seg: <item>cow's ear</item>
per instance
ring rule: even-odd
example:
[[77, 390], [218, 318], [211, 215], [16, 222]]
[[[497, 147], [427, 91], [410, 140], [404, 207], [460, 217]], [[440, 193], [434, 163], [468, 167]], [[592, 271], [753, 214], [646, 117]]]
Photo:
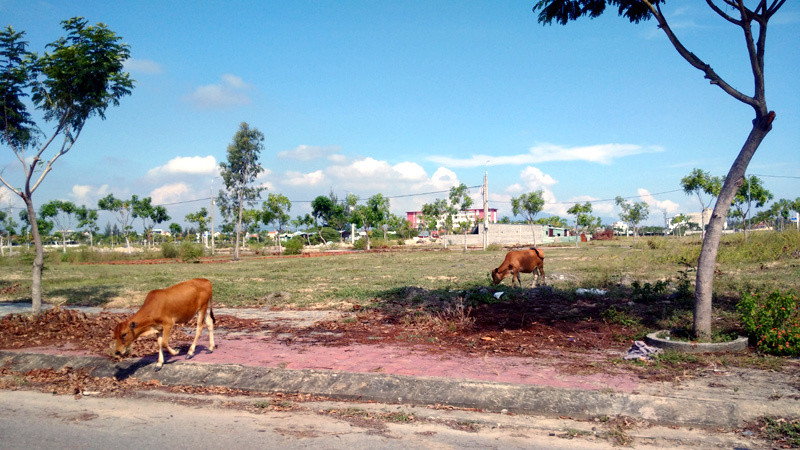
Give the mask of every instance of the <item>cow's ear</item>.
[[131, 322], [130, 325], [129, 325], [132, 330], [137, 326], [136, 322]]

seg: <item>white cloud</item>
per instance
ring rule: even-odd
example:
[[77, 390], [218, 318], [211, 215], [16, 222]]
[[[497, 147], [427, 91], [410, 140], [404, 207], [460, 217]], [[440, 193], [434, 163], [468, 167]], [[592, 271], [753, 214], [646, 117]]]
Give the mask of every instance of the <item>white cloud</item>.
[[130, 72], [138, 73], [151, 74], [159, 74], [163, 72], [161, 65], [152, 60], [129, 58], [124, 63], [124, 69]]
[[[679, 204], [676, 203], [670, 200], [666, 200], [662, 201], [657, 200], [650, 194], [648, 190], [641, 188], [639, 188], [637, 192], [648, 205], [652, 208], [664, 211], [669, 215], [675, 213], [679, 208]], [[651, 212], [651, 220], [652, 218], [652, 209]]]
[[322, 170], [318, 170], [310, 173], [305, 173], [290, 171], [285, 172], [286, 179], [284, 179], [283, 183], [291, 186], [317, 186], [321, 184], [325, 181], [325, 176]]
[[282, 151], [277, 154], [278, 158], [293, 159], [303, 161], [310, 161], [327, 157], [330, 158], [339, 151], [339, 147], [330, 147], [314, 146], [300, 145], [292, 150]]
[[221, 77], [220, 83], [208, 85], [198, 87], [194, 92], [184, 97], [184, 100], [188, 102], [196, 108], [201, 110], [224, 109], [251, 104], [251, 98], [245, 93], [253, 87], [243, 81], [240, 77], [230, 74], [226, 74]]
[[460, 167], [465, 168], [485, 166], [535, 164], [544, 162], [561, 161], [583, 161], [609, 165], [614, 159], [629, 156], [645, 153], [661, 152], [662, 148], [655, 146], [644, 146], [629, 144], [605, 144], [590, 146], [567, 148], [550, 144], [542, 144], [530, 148], [528, 153], [523, 154], [502, 156], [494, 155], [474, 155], [469, 158], [464, 159], [436, 156], [429, 157], [428, 160], [452, 167]]
[[173, 183], [154, 189], [150, 194], [153, 204], [160, 205], [158, 204], [172, 203], [186, 199], [184, 195], [190, 192], [189, 187], [183, 183]]
[[106, 184], [98, 187], [90, 185], [74, 185], [70, 194], [76, 204], [81, 205], [96, 205], [98, 200], [108, 195], [109, 191], [109, 186]]
[[398, 173], [402, 179], [412, 181], [421, 181], [427, 179], [427, 174], [423, 168], [419, 164], [410, 162], [403, 162], [393, 166], [394, 171]]
[[166, 163], [165, 165], [154, 168], [148, 171], [147, 175], [152, 177], [162, 175], [188, 174], [193, 175], [211, 175], [217, 172], [217, 163], [215, 157], [210, 155], [205, 157], [196, 156], [188, 157], [176, 157]]

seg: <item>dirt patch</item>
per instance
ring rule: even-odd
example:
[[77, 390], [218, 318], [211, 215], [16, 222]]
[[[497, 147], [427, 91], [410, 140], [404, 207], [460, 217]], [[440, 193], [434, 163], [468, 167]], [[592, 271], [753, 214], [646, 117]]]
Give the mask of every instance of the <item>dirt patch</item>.
[[[292, 320], [266, 322], [256, 318], [244, 318], [217, 313], [215, 330], [234, 335], [270, 336], [307, 346], [391, 345], [397, 347], [414, 347], [442, 358], [460, 354], [482, 357], [519, 357], [546, 362], [562, 373], [573, 375], [588, 375], [600, 373], [617, 373], [621, 370], [633, 372], [641, 379], [664, 381], [686, 376], [696, 370], [722, 363], [717, 356], [702, 356], [636, 364], [622, 361], [621, 357], [634, 341], [655, 325], [654, 318], [672, 313], [679, 308], [674, 302], [657, 299], [639, 303], [620, 299], [620, 296], [582, 296], [545, 288], [508, 290], [498, 299], [486, 288], [457, 292], [430, 291], [418, 287], [408, 287], [388, 294], [369, 305], [353, 305], [351, 310], [328, 320], [316, 319], [307, 325], [298, 327]], [[54, 308], [36, 316], [13, 314], [0, 320], [0, 349], [54, 347], [110, 357], [111, 331], [124, 315], [111, 313], [87, 314], [73, 310]], [[172, 347], [182, 351], [189, 346], [194, 336], [194, 323], [174, 328], [170, 341]], [[155, 335], [135, 341], [130, 356], [137, 357], [152, 356], [156, 348]], [[743, 356], [726, 357], [724, 364], [763, 364], [757, 355], [747, 354]]]

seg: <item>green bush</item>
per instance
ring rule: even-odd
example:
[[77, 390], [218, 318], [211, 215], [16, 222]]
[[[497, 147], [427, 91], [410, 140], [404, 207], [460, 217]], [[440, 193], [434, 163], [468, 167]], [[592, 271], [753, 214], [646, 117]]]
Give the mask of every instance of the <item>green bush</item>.
[[202, 244], [195, 243], [187, 241], [184, 241], [181, 245], [180, 254], [181, 260], [185, 262], [193, 262], [199, 260], [200, 257], [204, 255], [205, 250]]
[[[370, 240], [370, 249], [374, 249], [389, 248], [391, 244], [382, 238], [372, 237]], [[363, 237], [355, 241], [353, 245], [355, 249], [360, 250], [366, 250], [366, 238]]]
[[298, 237], [294, 237], [285, 243], [283, 248], [284, 250], [283, 254], [290, 255], [297, 255], [302, 254], [302, 250], [304, 245], [302, 238]]
[[161, 246], [161, 253], [163, 258], [176, 258], [180, 255], [179, 249], [176, 245], [171, 242], [164, 242]]
[[752, 340], [756, 342], [757, 349], [765, 353], [782, 356], [800, 356], [800, 307], [797, 293], [793, 291], [782, 293], [777, 289], [766, 295], [758, 293], [752, 294], [744, 294], [737, 307], [746, 330]]

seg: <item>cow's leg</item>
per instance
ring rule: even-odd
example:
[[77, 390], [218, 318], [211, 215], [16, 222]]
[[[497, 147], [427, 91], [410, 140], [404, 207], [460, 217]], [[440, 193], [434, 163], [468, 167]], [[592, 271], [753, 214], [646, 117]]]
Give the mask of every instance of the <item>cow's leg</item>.
[[515, 285], [514, 283], [516, 279], [516, 281], [521, 289], [523, 287], [522, 286], [519, 269], [515, 268], [513, 269], [512, 278], [512, 289]]
[[161, 370], [164, 362], [163, 349], [162, 351], [163, 341], [163, 330], [159, 330], [157, 336], [158, 356], [158, 360], [155, 371], [157, 372]]
[[538, 267], [539, 274], [540, 280], [540, 284], [544, 286], [545, 284], [546, 286], [544, 267], [543, 269], [543, 264], [539, 266]]
[[213, 352], [215, 348], [214, 333], [214, 322], [209, 313], [205, 318], [205, 323], [208, 330], [209, 336], [209, 346], [208, 351], [209, 353]]
[[179, 352], [169, 346], [169, 340], [172, 328], [174, 324], [172, 323], [164, 323], [163, 326], [163, 346], [170, 354], [174, 356], [178, 354]]
[[196, 334], [187, 354], [186, 359], [190, 359], [194, 356], [195, 348], [201, 334], [204, 322], [206, 318], [205, 310], [201, 309], [198, 313], [197, 318]]

